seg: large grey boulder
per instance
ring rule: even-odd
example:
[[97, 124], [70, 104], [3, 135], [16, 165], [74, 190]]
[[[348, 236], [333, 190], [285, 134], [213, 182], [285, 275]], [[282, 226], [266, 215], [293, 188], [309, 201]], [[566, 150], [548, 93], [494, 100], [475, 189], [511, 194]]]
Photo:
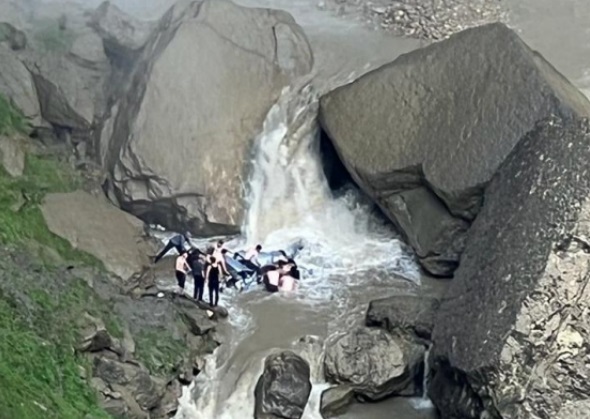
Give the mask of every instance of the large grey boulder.
[[456, 269], [464, 244], [465, 233], [480, 208], [484, 189], [500, 165], [518, 142], [539, 120], [551, 114], [564, 115], [590, 115], [590, 105], [584, 96], [536, 52], [530, 50], [513, 31], [498, 23], [470, 29], [455, 35], [447, 40], [407, 54], [322, 98], [320, 108], [321, 123], [353, 178], [399, 227], [415, 250], [426, 270], [435, 275], [448, 277]]
[[383, 330], [360, 327], [336, 338], [331, 344], [327, 346], [324, 363], [326, 377], [331, 383], [349, 385], [359, 398], [376, 401], [395, 395], [409, 396], [416, 395], [416, 384], [421, 365], [424, 359], [424, 347], [406, 339], [405, 337], [395, 336]]
[[87, 132], [92, 128], [96, 116], [102, 114], [105, 101], [104, 92], [104, 84], [107, 76], [108, 66], [98, 69], [93, 66], [85, 66], [83, 61], [69, 54], [46, 54], [29, 59], [27, 65], [33, 76], [40, 104], [42, 116], [47, 121], [57, 126], [69, 128], [76, 131]]
[[266, 358], [263, 373], [259, 379], [255, 389], [255, 419], [273, 419], [277, 418], [294, 419], [301, 419], [311, 391], [310, 372], [309, 364], [299, 356], [292, 352], [286, 351], [281, 353], [272, 355]]
[[435, 297], [408, 295], [399, 295], [371, 301], [368, 308], [366, 316], [366, 325], [372, 327], [381, 327], [391, 332], [401, 330], [406, 331], [410, 336], [414, 336], [426, 339], [430, 339], [434, 325], [436, 313], [439, 306], [439, 299]]
[[434, 377], [428, 392], [444, 417], [539, 418], [586, 417], [568, 415], [590, 404], [590, 365], [587, 361], [589, 354], [590, 325], [587, 314], [590, 310], [590, 181], [588, 166], [590, 156], [590, 127], [586, 119], [563, 120], [556, 118], [545, 122], [520, 141], [487, 188], [483, 207], [470, 231], [466, 249], [449, 290], [438, 311], [433, 336]]
[[45, 198], [41, 208], [46, 222], [50, 230], [55, 234], [69, 241], [73, 247], [84, 251], [94, 256], [104, 263], [105, 267], [111, 272], [126, 280], [150, 264], [149, 257], [155, 250], [143, 238], [143, 232], [142, 223], [130, 215], [113, 206], [108, 201], [93, 196], [82, 191], [77, 191], [70, 193], [58, 193], [48, 194]]
[[9, 99], [24, 115], [35, 123], [39, 123], [41, 114], [39, 102], [36, 89], [31, 75], [27, 68], [16, 54], [9, 48], [6, 45], [0, 44], [0, 93]]
[[108, 70], [108, 59], [105, 52], [102, 38], [93, 31], [88, 29], [76, 37], [69, 51], [69, 56], [81, 66], [101, 70]]
[[114, 59], [119, 60], [132, 60], [147, 42], [153, 26], [151, 24], [137, 20], [132, 17], [121, 10], [115, 5], [108, 1], [105, 1], [95, 10], [90, 21], [90, 25], [100, 36], [103, 39], [105, 51]]
[[188, 228], [203, 234], [237, 232], [244, 214], [243, 186], [247, 180], [252, 142], [261, 129], [265, 116], [284, 88], [295, 78], [308, 72], [312, 64], [311, 52], [302, 30], [287, 13], [273, 10], [244, 8], [225, 0], [179, 3], [165, 15], [141, 55], [129, 90], [119, 103], [110, 138], [103, 135], [105, 165], [110, 173], [109, 187], [111, 196], [119, 205], [151, 223], [157, 223], [173, 229]]

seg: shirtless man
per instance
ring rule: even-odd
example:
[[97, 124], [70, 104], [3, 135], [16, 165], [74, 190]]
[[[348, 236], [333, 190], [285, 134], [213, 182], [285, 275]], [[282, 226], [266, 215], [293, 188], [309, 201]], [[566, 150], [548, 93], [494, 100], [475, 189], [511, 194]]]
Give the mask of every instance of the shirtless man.
[[281, 277], [280, 270], [277, 269], [266, 272], [264, 275], [263, 280], [265, 287], [268, 292], [274, 293], [279, 291], [280, 275]]
[[279, 282], [279, 289], [280, 291], [291, 292], [296, 290], [297, 288], [297, 282], [295, 278], [289, 274], [280, 277]]
[[188, 253], [184, 251], [176, 258], [175, 268], [176, 272], [176, 276], [178, 288], [178, 292], [181, 296], [184, 292], [184, 288], [186, 279], [186, 275], [190, 268], [187, 262]]

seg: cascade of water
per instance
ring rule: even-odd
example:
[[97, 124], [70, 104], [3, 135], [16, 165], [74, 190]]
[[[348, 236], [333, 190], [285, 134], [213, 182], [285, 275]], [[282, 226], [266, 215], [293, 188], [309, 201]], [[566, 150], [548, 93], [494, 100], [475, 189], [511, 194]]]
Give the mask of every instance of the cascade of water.
[[424, 369], [422, 383], [422, 396], [418, 398], [418, 397], [411, 400], [411, 404], [415, 409], [420, 410], [433, 409], [434, 406], [428, 396], [428, 389], [430, 370], [429, 359], [431, 348], [430, 344], [426, 349], [424, 356]]

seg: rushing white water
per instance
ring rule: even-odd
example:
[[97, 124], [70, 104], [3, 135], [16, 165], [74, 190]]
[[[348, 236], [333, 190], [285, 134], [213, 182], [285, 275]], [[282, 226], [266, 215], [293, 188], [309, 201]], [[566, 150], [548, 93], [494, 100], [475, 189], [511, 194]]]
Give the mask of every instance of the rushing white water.
[[380, 222], [370, 211], [370, 204], [362, 201], [360, 192], [352, 188], [335, 199], [325, 177], [319, 151], [319, 128], [316, 120], [318, 99], [311, 84], [305, 84], [302, 88], [284, 91], [280, 99], [268, 113], [261, 136], [257, 140], [257, 148], [248, 200], [249, 208], [244, 229], [248, 244], [262, 243], [269, 248], [280, 248], [291, 242], [303, 239], [306, 245], [299, 259], [300, 263], [316, 270], [327, 270], [331, 275], [374, 268], [391, 271], [417, 281], [419, 277], [414, 265], [404, 252], [390, 227]]
[[424, 366], [422, 386], [422, 397], [416, 398], [411, 399], [411, 403], [414, 408], [419, 410], [424, 409], [433, 409], [433, 404], [428, 396], [428, 387], [430, 371], [429, 358], [431, 348], [428, 346], [425, 352], [424, 359]]

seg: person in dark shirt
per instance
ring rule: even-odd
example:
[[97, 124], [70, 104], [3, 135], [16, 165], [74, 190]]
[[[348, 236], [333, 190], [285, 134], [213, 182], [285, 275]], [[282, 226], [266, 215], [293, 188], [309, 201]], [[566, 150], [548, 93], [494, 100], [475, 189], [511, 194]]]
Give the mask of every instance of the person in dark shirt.
[[154, 263], [156, 263], [163, 257], [173, 248], [175, 248], [179, 254], [186, 252], [186, 245], [190, 246], [190, 239], [191, 235], [189, 231], [184, 234], [178, 234], [174, 236], [170, 239], [166, 245], [157, 255], [154, 260]]
[[194, 292], [193, 296], [195, 300], [199, 301], [203, 301], [204, 288], [205, 282], [204, 274], [205, 268], [206, 263], [205, 254], [197, 249], [191, 249], [191, 250], [187, 259], [188, 264], [191, 269], [194, 280]]

